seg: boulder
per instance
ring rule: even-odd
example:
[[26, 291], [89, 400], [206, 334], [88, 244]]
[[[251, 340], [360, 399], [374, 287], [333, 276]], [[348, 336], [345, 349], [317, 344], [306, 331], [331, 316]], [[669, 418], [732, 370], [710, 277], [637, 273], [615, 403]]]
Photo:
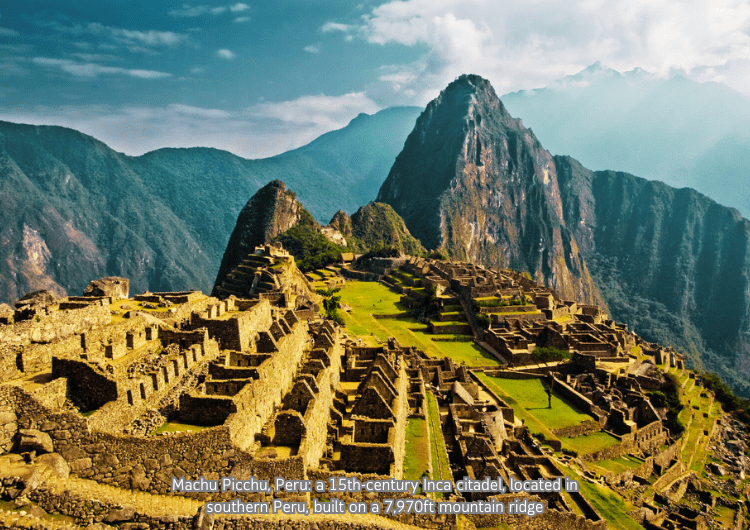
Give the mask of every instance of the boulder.
[[127, 299], [129, 295], [129, 280], [126, 278], [114, 277], [105, 277], [91, 282], [84, 290], [83, 296], [88, 297], [111, 297], [113, 301], [121, 299]]
[[34, 461], [34, 464], [41, 464], [51, 469], [58, 478], [68, 478], [70, 471], [70, 467], [64, 458], [59, 453], [49, 453], [38, 456]]
[[50, 453], [54, 451], [52, 440], [49, 434], [38, 430], [28, 429], [20, 429], [18, 432], [18, 451], [23, 452]]
[[6, 455], [0, 459], [0, 483], [10, 486], [6, 490], [6, 495], [13, 499], [26, 495], [36, 489], [42, 482], [42, 475], [35, 467], [26, 465], [21, 461], [13, 461]]
[[106, 523], [120, 522], [133, 520], [135, 516], [135, 507], [128, 505], [118, 508], [112, 508], [104, 519]]
[[10, 306], [4, 303], [0, 305], [0, 324], [12, 324], [14, 320], [14, 309]]
[[30, 306], [40, 306], [45, 307], [58, 301], [62, 297], [50, 290], [39, 290], [26, 294], [15, 303], [16, 308], [20, 308]]

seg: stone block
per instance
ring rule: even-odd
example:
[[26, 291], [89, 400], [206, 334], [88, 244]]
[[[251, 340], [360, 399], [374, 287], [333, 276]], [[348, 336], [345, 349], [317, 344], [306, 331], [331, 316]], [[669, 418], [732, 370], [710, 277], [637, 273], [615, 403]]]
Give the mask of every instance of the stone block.
[[34, 464], [41, 464], [51, 469], [58, 478], [68, 478], [70, 471], [70, 467], [64, 458], [59, 453], [48, 453], [37, 457], [34, 461]]
[[113, 508], [107, 515], [104, 519], [105, 522], [109, 523], [129, 521], [133, 520], [135, 516], [135, 507], [127, 505], [120, 508]]
[[38, 453], [50, 453], [54, 451], [54, 448], [51, 437], [46, 433], [38, 430], [28, 429], [22, 429], [18, 431], [18, 444], [19, 452], [35, 451]]
[[82, 458], [72, 461], [70, 464], [71, 471], [75, 473], [80, 474], [86, 470], [92, 467], [93, 463], [91, 458]]
[[113, 300], [127, 299], [129, 294], [129, 280], [121, 277], [106, 277], [90, 282], [83, 292], [83, 296], [100, 297], [109, 297]]

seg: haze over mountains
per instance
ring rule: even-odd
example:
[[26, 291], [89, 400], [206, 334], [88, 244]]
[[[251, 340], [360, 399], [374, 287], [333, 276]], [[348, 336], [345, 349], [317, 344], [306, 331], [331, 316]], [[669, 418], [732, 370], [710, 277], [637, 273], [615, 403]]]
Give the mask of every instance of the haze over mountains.
[[750, 217], [750, 188], [746, 184], [750, 162], [750, 100], [724, 85], [716, 83], [698, 83], [680, 76], [662, 80], [640, 69], [620, 73], [596, 63], [578, 74], [564, 78], [545, 88], [511, 93], [502, 96], [502, 101], [513, 116], [521, 117], [525, 126], [531, 128], [546, 148], [555, 154], [573, 156], [585, 166], [596, 170], [613, 169], [629, 172], [642, 177], [662, 181], [677, 188], [691, 187], [724, 205], [737, 208], [745, 218]]

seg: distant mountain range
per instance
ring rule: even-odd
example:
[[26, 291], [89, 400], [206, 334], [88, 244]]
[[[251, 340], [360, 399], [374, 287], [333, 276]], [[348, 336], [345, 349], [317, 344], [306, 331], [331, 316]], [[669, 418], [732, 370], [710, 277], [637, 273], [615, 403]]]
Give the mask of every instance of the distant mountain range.
[[210, 291], [237, 216], [251, 195], [271, 180], [281, 178], [293, 188], [307, 209], [325, 225], [340, 208], [352, 213], [373, 199], [421, 109], [397, 106], [370, 116], [362, 113], [345, 128], [325, 134], [304, 147], [267, 159], [247, 160], [224, 151], [208, 148], [162, 149], [134, 158], [118, 153], [93, 138], [73, 130], [54, 126], [34, 126], [0, 122], [0, 240], [3, 244], [0, 265], [0, 301], [13, 301], [29, 291], [46, 288], [79, 295], [92, 278], [116, 274], [130, 278], [133, 291], [195, 288]]
[[578, 74], [564, 78], [545, 88], [516, 92], [501, 97], [510, 114], [521, 118], [551, 153], [572, 156], [588, 167], [599, 170], [614, 168], [648, 178], [662, 181], [676, 188], [691, 187], [724, 205], [737, 208], [745, 218], [750, 218], [750, 187], [746, 184], [750, 173], [750, 100], [720, 83], [698, 83], [680, 76], [661, 79], [640, 69], [620, 73], [596, 63]]

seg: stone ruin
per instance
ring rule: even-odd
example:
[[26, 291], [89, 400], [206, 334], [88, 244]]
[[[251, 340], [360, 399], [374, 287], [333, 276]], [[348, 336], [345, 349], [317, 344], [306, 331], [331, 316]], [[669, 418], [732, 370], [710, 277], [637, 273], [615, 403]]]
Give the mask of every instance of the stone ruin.
[[[558, 299], [556, 293], [515, 272], [414, 258], [378, 264], [367, 272], [403, 294], [403, 304], [419, 308], [429, 288], [440, 312], [464, 313], [465, 330], [504, 365], [471, 369], [447, 359], [436, 359], [392, 339], [376, 346], [364, 345], [318, 313], [314, 290], [282, 249], [264, 245], [227, 276], [215, 298], [196, 291], [140, 294], [128, 299], [127, 282], [111, 278], [92, 283], [83, 296], [61, 298], [42, 293], [28, 298], [14, 310], [0, 308], [0, 471], [2, 497], [36, 512], [29, 520], [41, 528], [60, 528], [44, 511], [71, 517], [75, 525], [104, 524], [126, 528], [279, 528], [290, 522], [282, 518], [209, 518], [200, 507], [208, 500], [264, 501], [272, 497], [310, 503], [311, 493], [171, 493], [172, 476], [216, 480], [223, 476], [326, 480], [343, 476], [367, 479], [403, 478], [406, 428], [409, 418], [429, 418], [428, 402], [433, 396], [440, 410], [436, 429], [446, 445], [429, 464], [433, 475], [441, 465], [449, 468], [451, 481], [492, 477], [531, 479], [564, 477], [561, 460], [540, 444], [506, 401], [483, 382], [480, 372], [500, 378], [547, 379], [556, 392], [591, 418], [576, 427], [554, 431], [553, 435], [573, 437], [604, 431], [620, 440], [616, 447], [575, 458], [583, 466], [597, 458], [636, 455], [645, 462], [636, 471], [608, 478], [612, 485], [643, 486], [655, 477], [666, 485], [660, 491], [671, 500], [692, 491], [678, 457], [679, 441], [664, 424], [665, 411], [654, 406], [646, 394], [663, 385], [654, 365], [666, 363], [682, 370], [684, 360], [677, 352], [645, 342], [594, 307]], [[469, 517], [477, 527], [511, 524], [515, 527], [606, 528], [606, 521], [581, 493], [526, 495], [545, 504], [545, 514], [532, 518], [502, 515]], [[643, 504], [643, 516], [653, 528], [700, 527], [703, 515]], [[416, 526], [449, 530], [459, 527], [456, 515], [391, 517]], [[530, 354], [541, 345], [570, 351], [569, 362], [531, 365]], [[723, 450], [733, 471], [744, 472], [743, 448], [728, 436]], [[326, 493], [348, 502], [400, 497], [393, 493]], [[451, 500], [511, 499], [490, 493], [467, 492]], [[0, 511], [0, 528], [20, 522], [18, 517]], [[358, 527], [350, 520], [330, 519], [330, 527]], [[634, 360], [629, 351], [638, 344], [647, 358]], [[487, 329], [478, 326], [478, 315], [488, 315]], [[559, 441], [545, 440], [552, 449], [560, 450]]]

